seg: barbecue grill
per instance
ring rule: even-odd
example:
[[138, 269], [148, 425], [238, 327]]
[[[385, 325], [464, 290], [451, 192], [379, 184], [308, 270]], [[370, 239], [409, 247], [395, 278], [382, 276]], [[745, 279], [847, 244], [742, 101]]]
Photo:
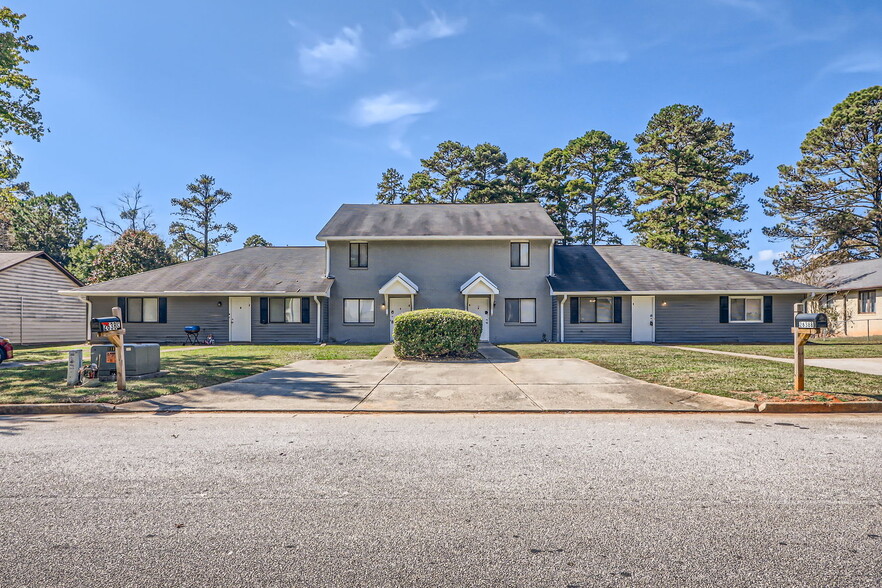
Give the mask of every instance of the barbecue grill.
[[199, 344], [200, 342], [198, 337], [200, 330], [200, 326], [196, 325], [190, 325], [184, 327], [184, 331], [186, 335], [187, 339], [185, 345], [190, 343], [195, 344]]

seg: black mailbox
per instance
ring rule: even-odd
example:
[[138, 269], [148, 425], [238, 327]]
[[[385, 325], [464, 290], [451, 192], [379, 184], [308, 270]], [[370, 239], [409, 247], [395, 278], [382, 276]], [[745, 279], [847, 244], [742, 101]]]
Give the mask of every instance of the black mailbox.
[[826, 314], [822, 313], [800, 313], [795, 316], [795, 327], [799, 329], [823, 329], [828, 327], [828, 319]]
[[118, 331], [122, 329], [122, 324], [119, 318], [111, 316], [113, 317], [97, 318], [93, 318], [91, 322], [91, 331], [98, 334]]

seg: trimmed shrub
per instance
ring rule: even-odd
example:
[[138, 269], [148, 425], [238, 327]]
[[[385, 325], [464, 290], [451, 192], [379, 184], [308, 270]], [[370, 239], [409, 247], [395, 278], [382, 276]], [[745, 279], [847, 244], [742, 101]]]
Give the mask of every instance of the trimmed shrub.
[[477, 352], [482, 326], [482, 318], [473, 313], [455, 309], [425, 309], [402, 313], [395, 318], [393, 330], [394, 350], [397, 357], [406, 358], [460, 357], [473, 355]]

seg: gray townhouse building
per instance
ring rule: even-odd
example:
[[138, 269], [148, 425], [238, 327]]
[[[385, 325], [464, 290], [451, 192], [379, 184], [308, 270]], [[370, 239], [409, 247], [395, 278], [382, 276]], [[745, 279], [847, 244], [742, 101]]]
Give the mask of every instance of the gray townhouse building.
[[290, 343], [341, 342], [390, 342], [396, 315], [422, 308], [461, 308], [483, 317], [482, 339], [496, 343], [531, 342], [774, 342], [790, 340], [793, 305], [821, 292], [816, 287], [634, 245], [557, 245], [562, 235], [539, 203], [509, 204], [343, 204], [316, 236], [323, 246], [247, 248], [62, 292], [87, 302], [90, 316], [108, 316], [114, 305], [123, 308], [129, 342], [183, 342], [185, 325], [198, 325], [203, 336], [211, 333], [218, 342]]

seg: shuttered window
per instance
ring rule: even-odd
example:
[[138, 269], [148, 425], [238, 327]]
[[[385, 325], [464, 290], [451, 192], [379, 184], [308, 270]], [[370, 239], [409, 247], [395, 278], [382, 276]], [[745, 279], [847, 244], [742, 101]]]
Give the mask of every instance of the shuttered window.
[[763, 297], [729, 297], [729, 322], [763, 322]]
[[161, 300], [165, 300], [155, 297], [139, 298], [127, 298], [125, 305], [125, 322], [136, 323], [156, 323], [165, 322], [164, 318], [161, 311]]
[[578, 323], [610, 323], [614, 322], [614, 298], [610, 297], [578, 297]]
[[269, 298], [268, 303], [268, 322], [273, 323], [308, 323], [309, 319], [308, 298], [294, 297], [286, 298]]

